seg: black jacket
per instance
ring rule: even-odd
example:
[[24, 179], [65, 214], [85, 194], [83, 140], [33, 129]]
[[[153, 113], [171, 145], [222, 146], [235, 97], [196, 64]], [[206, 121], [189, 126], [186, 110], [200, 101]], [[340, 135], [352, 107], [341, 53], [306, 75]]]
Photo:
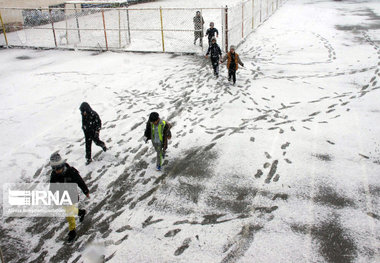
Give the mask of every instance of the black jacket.
[[211, 40], [212, 37], [215, 36], [215, 33], [219, 35], [218, 30], [215, 28], [208, 28], [206, 32], [206, 36], [207, 34], [209, 39]]
[[[96, 133], [94, 132], [100, 131], [102, 125], [101, 120], [99, 116], [90, 106], [87, 102], [83, 102], [80, 107], [80, 108], [82, 115], [82, 128], [85, 134], [88, 135], [92, 135]], [[83, 112], [87, 112], [86, 116], [83, 115]]]
[[89, 192], [89, 191], [85, 183], [77, 170], [66, 163], [64, 169], [63, 173], [59, 174], [58, 174], [54, 171], [52, 171], [50, 181], [50, 183], [76, 183], [81, 190], [86, 196]]
[[206, 54], [206, 56], [210, 54], [211, 54], [211, 58], [220, 58], [218, 57], [222, 55], [222, 54], [221, 50], [218, 44], [216, 43], [214, 43], [210, 45]]
[[[163, 148], [166, 149], [167, 147], [167, 140], [171, 138], [171, 133], [170, 128], [171, 130], [171, 123], [170, 125], [167, 121], [164, 127], [163, 134]], [[148, 140], [151, 140], [152, 138], [152, 125], [150, 121], [148, 120], [146, 124], [146, 128], [144, 134], [145, 138], [146, 136]]]

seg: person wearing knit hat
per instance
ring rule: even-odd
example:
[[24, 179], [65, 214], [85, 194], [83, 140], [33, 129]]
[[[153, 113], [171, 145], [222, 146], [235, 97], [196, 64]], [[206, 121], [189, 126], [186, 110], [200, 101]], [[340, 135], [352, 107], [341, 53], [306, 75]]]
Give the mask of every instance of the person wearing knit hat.
[[162, 164], [168, 144], [168, 139], [171, 139], [171, 124], [159, 118], [159, 114], [156, 112], [151, 112], [148, 120], [144, 134], [144, 141], [147, 143], [148, 140], [152, 140], [153, 146], [157, 154], [156, 165], [156, 170], [161, 171]]
[[[76, 183], [78, 186], [86, 196], [88, 198], [90, 197], [88, 188], [77, 170], [73, 167], [66, 163], [66, 160], [62, 159], [59, 153], [53, 153], [50, 157], [50, 165], [52, 168], [50, 179], [50, 184], [63, 183]], [[66, 211], [67, 216], [66, 219], [69, 225], [68, 242], [74, 241], [76, 234], [76, 225], [75, 216], [77, 215], [82, 223], [87, 210], [79, 209], [74, 205], [71, 206], [65, 206], [64, 208]]]
[[231, 45], [230, 47], [230, 51], [225, 56], [222, 60], [222, 63], [227, 60], [228, 77], [228, 81], [231, 81], [231, 77], [234, 85], [236, 82], [236, 71], [238, 70], [238, 66], [239, 64], [244, 67], [244, 64], [240, 59], [239, 55], [235, 52], [236, 48], [234, 45]]

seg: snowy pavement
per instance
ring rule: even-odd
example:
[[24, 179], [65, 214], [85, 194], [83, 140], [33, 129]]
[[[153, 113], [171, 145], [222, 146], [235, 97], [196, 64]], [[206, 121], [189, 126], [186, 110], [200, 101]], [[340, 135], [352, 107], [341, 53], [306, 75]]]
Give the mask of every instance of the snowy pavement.
[[[238, 70], [236, 87], [228, 84], [225, 64], [221, 68], [222, 78], [214, 80], [209, 62], [202, 57], [159, 54], [129, 54], [22, 50], [1, 50], [0, 91], [0, 154], [1, 184], [12, 182], [48, 182], [50, 173], [48, 159], [51, 153], [58, 150], [79, 171], [89, 187], [91, 199], [81, 203], [88, 212], [85, 221], [78, 226], [79, 239], [71, 246], [62, 244], [67, 234], [67, 224], [63, 218], [4, 218], [0, 228], [0, 245], [8, 262], [85, 262], [89, 243], [103, 244], [106, 260], [110, 262], [380, 262], [380, 145], [379, 141], [380, 51], [380, 4], [376, 1], [333, 1], [289, 0], [237, 50], [246, 66]], [[155, 172], [153, 146], [142, 141], [146, 121], [150, 111], [158, 111], [163, 118], [173, 124], [171, 141], [163, 172]], [[105, 153], [93, 145], [94, 162], [85, 167], [84, 147], [79, 108], [81, 101], [87, 101], [102, 117], [103, 127], [100, 136], [110, 149]]]

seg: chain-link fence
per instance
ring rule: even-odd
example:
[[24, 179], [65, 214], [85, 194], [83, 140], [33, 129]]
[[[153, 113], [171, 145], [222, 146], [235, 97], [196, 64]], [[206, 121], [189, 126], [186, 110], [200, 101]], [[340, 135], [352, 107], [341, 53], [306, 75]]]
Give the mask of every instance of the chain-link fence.
[[96, 7], [80, 4], [66, 4], [60, 7], [40, 9], [0, 8], [0, 20], [2, 28], [0, 36], [0, 46], [6, 46], [52, 48], [118, 50], [158, 52], [182, 52], [195, 53], [204, 52], [208, 45], [208, 37], [204, 34], [212, 21], [219, 33], [218, 42], [223, 50], [227, 50], [228, 45], [238, 45], [256, 28], [264, 21], [281, 5], [283, 0], [247, 0], [239, 4], [231, 7], [209, 8], [143, 8], [145, 9], [122, 7], [112, 8]]

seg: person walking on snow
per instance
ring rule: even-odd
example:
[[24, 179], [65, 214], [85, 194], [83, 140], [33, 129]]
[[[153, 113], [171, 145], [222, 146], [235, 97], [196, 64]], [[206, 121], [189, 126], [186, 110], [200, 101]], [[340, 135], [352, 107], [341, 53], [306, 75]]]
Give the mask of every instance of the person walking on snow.
[[208, 28], [205, 35], [209, 36], [208, 37], [209, 46], [211, 46], [212, 42], [212, 38], [214, 37], [218, 38], [218, 36], [219, 34], [217, 29], [215, 28], [214, 27], [214, 22], [210, 22], [210, 28]]
[[156, 112], [152, 112], [149, 117], [149, 119], [146, 125], [145, 133], [144, 134], [144, 139], [146, 143], [149, 140], [151, 140], [157, 154], [156, 169], [161, 172], [162, 162], [166, 152], [168, 143], [168, 139], [171, 139], [171, 131], [170, 133], [171, 126], [169, 123], [159, 118], [159, 114]]
[[[86, 196], [88, 198], [90, 198], [88, 188], [84, 182], [78, 171], [73, 167], [66, 163], [66, 161], [62, 159], [59, 153], [53, 153], [50, 158], [50, 165], [52, 169], [50, 180], [50, 184], [57, 183], [74, 183], [78, 185], [78, 186]], [[79, 216], [81, 222], [83, 221], [87, 210], [79, 209], [74, 205], [71, 206], [65, 206], [64, 208], [66, 211], [67, 216], [66, 219], [69, 225], [68, 242], [72, 242], [76, 236], [76, 225], [75, 216]], [[52, 184], [50, 187], [52, 188]]]
[[222, 54], [221, 50], [219, 46], [216, 42], [216, 38], [214, 36], [212, 39], [212, 44], [210, 45], [206, 54], [206, 58], [208, 58], [209, 53], [210, 54], [212, 66], [213, 66], [214, 74], [216, 77], [217, 79], [219, 75], [219, 63], [221, 62], [220, 58]]
[[99, 139], [99, 135], [102, 123], [100, 118], [98, 114], [93, 110], [87, 102], [83, 102], [80, 107], [82, 118], [82, 127], [85, 137], [86, 160], [87, 159], [86, 165], [92, 162], [91, 153], [92, 141], [99, 146], [105, 151], [107, 150], [105, 143]]
[[236, 82], [236, 71], [238, 70], [238, 66], [239, 64], [244, 67], [244, 63], [241, 61], [239, 55], [235, 52], [235, 48], [236, 49], [234, 45], [231, 45], [230, 50], [225, 56], [222, 60], [221, 64], [222, 63], [227, 60], [228, 77], [228, 81], [231, 81], [231, 77], [234, 85]]
[[197, 11], [196, 14], [193, 19], [194, 27], [194, 45], [196, 45], [196, 42], [199, 37], [200, 40], [200, 46], [202, 46], [203, 40], [203, 29], [204, 21], [200, 11]]

